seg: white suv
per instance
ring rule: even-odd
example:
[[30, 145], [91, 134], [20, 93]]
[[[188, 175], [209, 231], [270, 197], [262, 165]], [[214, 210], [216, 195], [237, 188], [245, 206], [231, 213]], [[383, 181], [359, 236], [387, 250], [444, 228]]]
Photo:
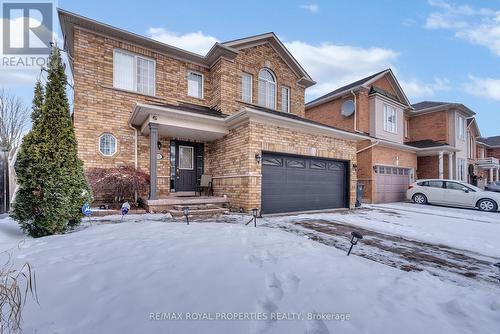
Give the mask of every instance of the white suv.
[[419, 180], [408, 187], [407, 194], [407, 198], [418, 204], [425, 204], [429, 203], [460, 207], [464, 207], [477, 208], [483, 211], [497, 211], [500, 205], [500, 193], [496, 193], [483, 190], [467, 183], [454, 180], [432, 179], [427, 179], [423, 180]]

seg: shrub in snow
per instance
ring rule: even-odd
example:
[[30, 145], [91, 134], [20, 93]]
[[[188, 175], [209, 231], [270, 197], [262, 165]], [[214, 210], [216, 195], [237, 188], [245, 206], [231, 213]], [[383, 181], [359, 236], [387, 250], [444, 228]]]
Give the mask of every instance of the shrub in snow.
[[102, 201], [119, 203], [126, 201], [135, 202], [136, 194], [144, 194], [147, 192], [149, 185], [149, 176], [148, 174], [130, 166], [121, 166], [123, 167], [109, 168], [91, 168], [87, 170], [87, 176], [96, 200]]
[[92, 197], [85, 175], [82, 162], [77, 155], [77, 143], [72, 124], [66, 91], [67, 79], [61, 60], [59, 48], [53, 47], [49, 62], [47, 85], [44, 90], [40, 83], [36, 83], [32, 117], [33, 127], [23, 139], [17, 159], [16, 166], [19, 188], [13, 207], [12, 217], [17, 220], [23, 229], [32, 236], [37, 237], [63, 232], [71, 225], [79, 223], [81, 218], [80, 207]]

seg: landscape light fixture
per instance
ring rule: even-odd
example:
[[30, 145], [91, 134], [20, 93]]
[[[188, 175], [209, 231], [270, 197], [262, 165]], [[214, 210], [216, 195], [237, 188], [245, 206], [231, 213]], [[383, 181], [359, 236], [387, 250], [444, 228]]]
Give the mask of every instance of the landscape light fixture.
[[352, 237], [350, 243], [351, 241], [351, 245], [347, 254], [347, 256], [349, 256], [354, 245], [356, 245], [359, 240], [363, 239], [363, 236], [358, 232], [354, 231], [352, 232], [351, 233]]
[[496, 266], [499, 270], [499, 282], [500, 280], [500, 261], [499, 263], [495, 263], [494, 266]]
[[256, 225], [258, 214], [258, 210], [257, 208], [253, 208], [252, 211], [252, 212], [254, 219], [254, 227], [258, 226]]
[[185, 216], [187, 225], [189, 225], [189, 216], [188, 218], [189, 212], [189, 207], [183, 207], [182, 209], [184, 216]]

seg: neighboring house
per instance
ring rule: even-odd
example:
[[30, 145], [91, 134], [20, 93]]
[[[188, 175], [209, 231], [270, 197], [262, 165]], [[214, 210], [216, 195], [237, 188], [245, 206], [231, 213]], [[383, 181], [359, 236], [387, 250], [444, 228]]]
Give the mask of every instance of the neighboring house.
[[86, 167], [109, 167], [131, 165], [150, 173], [151, 183], [147, 202], [150, 207], [160, 199], [175, 194], [192, 195], [202, 174], [213, 175], [214, 195], [228, 198], [234, 208], [262, 208], [263, 213], [346, 207], [354, 206], [356, 182], [356, 144], [363, 136], [305, 119], [304, 100], [305, 89], [315, 83], [273, 33], [264, 34], [223, 43], [216, 43], [206, 55], [202, 56], [59, 9], [65, 48], [68, 52], [74, 79], [74, 126], [78, 144], [79, 155]]
[[481, 137], [477, 138], [477, 144], [476, 148], [477, 152], [477, 159], [476, 164], [481, 171], [482, 171], [481, 175], [482, 177], [480, 186], [483, 186], [492, 181], [499, 181], [500, 166], [499, 162], [500, 158], [500, 136], [495, 136], [491, 137]]
[[[471, 141], [470, 137], [480, 132], [475, 121], [472, 123], [467, 120], [474, 117], [475, 113], [471, 110], [462, 104], [456, 103], [428, 101], [424, 101], [413, 105], [413, 109], [410, 120], [410, 140], [407, 144], [414, 145], [415, 142], [423, 141], [437, 147], [433, 154], [428, 155], [419, 153], [417, 177], [420, 179], [429, 178], [441, 178], [458, 180], [467, 182], [471, 181], [471, 176], [468, 161], [471, 161], [473, 156], [470, 152], [471, 148]], [[476, 128], [470, 129], [471, 123]]]
[[409, 137], [409, 115], [412, 109], [410, 103], [392, 71], [387, 69], [335, 90], [306, 104], [306, 118], [332, 126], [336, 126], [353, 133], [359, 133], [366, 136], [366, 140], [358, 142], [357, 153], [358, 165], [357, 169], [358, 183], [363, 184], [365, 188], [363, 200], [369, 202], [389, 202], [403, 200], [408, 186], [414, 179], [417, 166], [417, 151], [424, 151], [418, 148], [405, 144]]

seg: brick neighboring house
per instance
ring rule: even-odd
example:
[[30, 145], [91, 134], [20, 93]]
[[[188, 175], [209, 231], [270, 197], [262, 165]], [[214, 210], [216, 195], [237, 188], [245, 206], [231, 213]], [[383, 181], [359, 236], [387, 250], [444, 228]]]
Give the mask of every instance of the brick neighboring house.
[[356, 178], [356, 142], [366, 139], [361, 135], [305, 119], [304, 90], [315, 83], [273, 33], [264, 34], [223, 43], [216, 43], [206, 55], [202, 56], [101, 23], [63, 10], [58, 10], [66, 48], [69, 54], [74, 81], [74, 125], [80, 156], [86, 167], [110, 167], [130, 165], [150, 173], [151, 183], [147, 201], [149, 208], [174, 195], [191, 195], [203, 174], [213, 175], [214, 195], [228, 199], [233, 207], [245, 209], [261, 208], [264, 213], [345, 207], [353, 207], [355, 200]]
[[462, 104], [446, 102], [424, 101], [413, 105], [414, 110], [410, 119], [410, 141], [417, 141], [425, 140], [445, 145], [449, 148], [438, 150], [438, 155], [421, 155], [418, 159], [417, 178], [441, 178], [458, 180], [475, 184], [482, 175], [485, 166], [476, 158], [476, 138], [481, 135], [474, 117], [475, 113]]
[[478, 137], [476, 140], [476, 164], [481, 172], [481, 179], [478, 185], [483, 187], [489, 182], [495, 181], [499, 181], [500, 167], [500, 136], [494, 136], [492, 137]]
[[414, 180], [417, 167], [417, 151], [424, 150], [404, 143], [408, 140], [408, 120], [412, 108], [410, 103], [392, 71], [387, 69], [335, 90], [306, 104], [306, 118], [333, 126], [337, 126], [347, 131], [365, 135], [366, 139], [357, 143], [357, 152], [358, 166], [357, 170], [358, 182], [365, 185], [363, 201], [378, 203], [404, 200], [408, 184]]

